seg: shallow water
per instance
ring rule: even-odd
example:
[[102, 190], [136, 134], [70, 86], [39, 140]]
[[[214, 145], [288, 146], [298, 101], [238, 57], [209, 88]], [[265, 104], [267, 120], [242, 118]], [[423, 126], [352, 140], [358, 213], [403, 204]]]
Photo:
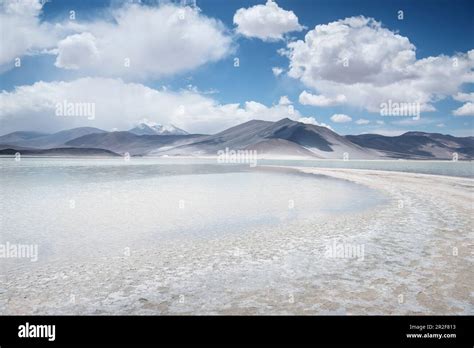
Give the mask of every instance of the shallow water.
[[[19, 244], [38, 245], [38, 261], [70, 259], [76, 260], [100, 256], [121, 254], [125, 248], [135, 249], [140, 247], [157, 245], [164, 240], [182, 240], [223, 238], [232, 234], [246, 234], [251, 227], [275, 226], [298, 220], [315, 219], [324, 215], [367, 209], [383, 201], [383, 196], [363, 186], [344, 181], [293, 172], [269, 172], [242, 166], [199, 164], [167, 164], [139, 161], [110, 160], [103, 162], [96, 160], [86, 160], [30, 159], [19, 161], [2, 161], [2, 175], [0, 179], [2, 233], [0, 241]], [[27, 261], [7, 260], [4, 264], [14, 268], [19, 264], [30, 266]]]

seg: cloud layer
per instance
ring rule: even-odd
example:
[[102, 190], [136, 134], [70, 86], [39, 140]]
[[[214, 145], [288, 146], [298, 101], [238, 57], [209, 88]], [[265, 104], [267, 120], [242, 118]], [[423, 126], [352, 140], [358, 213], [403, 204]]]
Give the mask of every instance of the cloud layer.
[[265, 5], [256, 5], [249, 8], [242, 8], [236, 11], [233, 20], [235, 25], [237, 26], [236, 31], [244, 36], [256, 38], [266, 41], [274, 41], [283, 39], [284, 34], [294, 31], [300, 31], [304, 28], [299, 24], [298, 19], [294, 12], [285, 10], [279, 7], [275, 1], [268, 0]]
[[[253, 101], [248, 101], [243, 104], [220, 104], [215, 100], [192, 90], [184, 90], [176, 92], [154, 89], [138, 83], [126, 83], [119, 79], [103, 78], [83, 78], [68, 82], [38, 82], [32, 85], [21, 86], [10, 92], [0, 92], [0, 120], [4, 133], [20, 130], [32, 130], [53, 131], [80, 126], [88, 126], [102, 128], [108, 130], [114, 129], [127, 130], [143, 119], [165, 124], [171, 123], [190, 132], [199, 133], [213, 133], [238, 124], [254, 119], [274, 121], [287, 117], [298, 121], [302, 116], [293, 106], [287, 97], [282, 97], [277, 104], [269, 106]], [[95, 119], [89, 119], [79, 116], [55, 116], [56, 104], [71, 103], [93, 103], [95, 108]]]
[[342, 102], [362, 108], [372, 112], [379, 112], [381, 103], [391, 100], [398, 102], [420, 102], [422, 111], [434, 111], [433, 103], [448, 96], [456, 94], [462, 84], [474, 82], [474, 50], [451, 57], [445, 55], [416, 59], [415, 47], [407, 38], [382, 27], [381, 23], [370, 18], [360, 17], [353, 17], [317, 26], [306, 34], [305, 39], [287, 43], [287, 49], [281, 52], [290, 59], [288, 75], [299, 80], [306, 86], [320, 94], [314, 95], [304, 91], [300, 97], [301, 103], [319, 106], [331, 106]]
[[[16, 57], [47, 52], [56, 56], [55, 66], [61, 69], [74, 71], [73, 76], [95, 76], [66, 82], [40, 82], [0, 93], [0, 119], [3, 131], [39, 129], [47, 131], [86, 125], [109, 129], [127, 129], [140, 120], [145, 118], [162, 123], [172, 123], [191, 132], [212, 133], [251, 119], [277, 120], [286, 117], [304, 122], [330, 127], [298, 113], [286, 95], [270, 107], [252, 100], [244, 103], [222, 104], [195, 88], [173, 92], [151, 88], [142, 83], [126, 83], [132, 81], [152, 81], [190, 71], [208, 63], [224, 59], [236, 49], [233, 36], [220, 21], [204, 15], [199, 8], [178, 6], [166, 1], [156, 6], [131, 4], [105, 9], [102, 17], [87, 21], [69, 20], [54, 24], [40, 20], [42, 8], [40, 0], [4, 0], [0, 5], [0, 29], [2, 33], [0, 52], [0, 72], [11, 67]], [[449, 56], [445, 55], [417, 59], [415, 46], [405, 37], [384, 27], [374, 19], [360, 16], [338, 20], [324, 25], [317, 25], [305, 35], [305, 39], [285, 43], [286, 48], [279, 52], [289, 58], [289, 67], [269, 66], [275, 76], [289, 76], [300, 81], [305, 89], [299, 95], [299, 104], [321, 107], [332, 107], [347, 104], [376, 113], [380, 112], [380, 104], [391, 100], [395, 102], [419, 102], [423, 111], [434, 111], [435, 103], [449, 96], [460, 104], [451, 113], [456, 116], [474, 116], [474, 93], [461, 93], [463, 84], [474, 83], [474, 50]], [[276, 2], [269, 0], [264, 4], [238, 9], [234, 16], [236, 31], [244, 36], [269, 41], [287, 39], [286, 33], [304, 30], [294, 12], [280, 8]], [[82, 118], [61, 118], [54, 115], [55, 104], [62, 101], [95, 103], [97, 116], [93, 121]], [[343, 114], [333, 114], [331, 121], [337, 123], [351, 122], [352, 118]], [[354, 124], [365, 125], [371, 122], [360, 118]]]
[[112, 20], [107, 22], [102, 20], [80, 24], [75, 29], [79, 32], [65, 38], [58, 43], [56, 66], [65, 69], [83, 69], [100, 76], [121, 77], [130, 77], [140, 79], [158, 78], [184, 72], [198, 67], [206, 63], [222, 59], [232, 51], [232, 40], [221, 22], [203, 15], [197, 8], [162, 5], [158, 7], [141, 6], [133, 4], [111, 11]]

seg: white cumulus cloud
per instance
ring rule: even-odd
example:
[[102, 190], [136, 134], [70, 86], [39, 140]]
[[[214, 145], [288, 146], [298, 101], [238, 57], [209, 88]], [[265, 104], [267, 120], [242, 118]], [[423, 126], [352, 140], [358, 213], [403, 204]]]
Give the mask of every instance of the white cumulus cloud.
[[279, 100], [279, 105], [288, 105], [292, 104], [291, 100], [287, 97], [289, 96], [281, 96]]
[[454, 94], [453, 99], [454, 99], [461, 102], [465, 102], [462, 106], [458, 108], [453, 111], [453, 115], [458, 116], [474, 116], [474, 93], [459, 93], [455, 95]]
[[284, 34], [294, 31], [301, 31], [304, 27], [300, 25], [297, 17], [294, 12], [285, 10], [279, 7], [277, 3], [271, 0], [268, 0], [265, 5], [256, 5], [249, 8], [241, 8], [236, 11], [233, 20], [235, 25], [237, 25], [236, 31], [245, 36], [258, 38], [265, 41], [274, 41], [283, 39]]
[[277, 76], [281, 75], [284, 71], [285, 70], [279, 67], [272, 67], [272, 73], [276, 76]]
[[466, 103], [460, 107], [454, 110], [453, 113], [456, 116], [474, 116], [474, 103], [472, 102], [468, 102]]
[[357, 119], [359, 120], [355, 121], [356, 124], [361, 125], [365, 125], [370, 123], [370, 121], [366, 119], [362, 119], [364, 118], [360, 119]]
[[453, 100], [454, 99], [461, 102], [474, 102], [474, 92], [472, 93], [462, 93], [460, 92], [453, 96]]
[[332, 130], [331, 126], [325, 123], [321, 123], [317, 121], [314, 117], [302, 117], [298, 119], [297, 120], [297, 121], [302, 123], [316, 125], [316, 126], [325, 127]]
[[2, 0], [0, 3], [0, 31], [1, 35], [0, 52], [0, 68], [5, 69], [5, 65], [9, 64], [9, 67], [13, 67], [13, 62], [16, 57], [20, 58], [24, 55], [33, 54], [44, 49], [53, 48], [57, 41], [57, 36], [56, 29], [53, 25], [46, 23], [41, 23], [39, 18], [42, 8], [40, 0]]
[[58, 55], [55, 64], [58, 67], [68, 69], [78, 69], [82, 67], [94, 67], [95, 65], [100, 64], [100, 54], [97, 48], [96, 39], [91, 33], [83, 32], [85, 33], [71, 35], [62, 40], [58, 44]]
[[329, 97], [322, 95], [316, 95], [306, 92], [308, 91], [303, 91], [299, 97], [299, 102], [303, 105], [308, 105], [324, 107], [329, 106], [333, 106], [345, 103], [347, 98], [342, 94], [336, 95], [333, 97]]
[[320, 106], [331, 106], [340, 94], [346, 98], [345, 103], [374, 112], [380, 112], [380, 104], [389, 100], [397, 102], [420, 102], [422, 112], [435, 110], [432, 104], [450, 95], [455, 95], [463, 84], [474, 82], [474, 50], [452, 56], [443, 55], [416, 59], [416, 47], [405, 37], [384, 27], [374, 19], [360, 16], [348, 18], [317, 26], [306, 34], [304, 40], [299, 40], [288, 43], [286, 49], [280, 52], [289, 58], [289, 76], [299, 80], [306, 86], [319, 93], [315, 99], [308, 92], [299, 97], [303, 103]]
[[99, 20], [81, 23], [75, 27], [76, 33], [65, 38], [58, 44], [55, 66], [66, 69], [81, 69], [99, 76], [112, 77], [129, 77], [141, 79], [162, 77], [191, 70], [204, 64], [222, 59], [232, 52], [232, 39], [221, 22], [203, 15], [197, 8], [176, 6], [171, 4], [166, 4], [154, 7], [131, 4], [110, 11], [111, 21]]
[[345, 123], [353, 121], [351, 120], [353, 119], [349, 116], [344, 114], [333, 114], [330, 119], [334, 122], [337, 123]]

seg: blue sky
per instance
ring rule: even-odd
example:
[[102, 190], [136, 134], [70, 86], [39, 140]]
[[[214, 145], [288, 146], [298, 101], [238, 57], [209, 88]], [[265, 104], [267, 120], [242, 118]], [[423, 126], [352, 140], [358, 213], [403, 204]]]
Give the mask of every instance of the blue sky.
[[[252, 118], [274, 120], [288, 116], [297, 120], [328, 126], [340, 134], [378, 133], [394, 135], [411, 130], [446, 133], [463, 136], [473, 135], [472, 113], [474, 52], [468, 54], [474, 47], [474, 2], [457, 0], [383, 1], [335, 0], [281, 0], [273, 2], [242, 0], [197, 0], [197, 9], [188, 6], [190, 16], [184, 20], [186, 39], [183, 46], [178, 45], [181, 31], [165, 23], [164, 6], [180, 12], [182, 1], [148, 1], [136, 2], [85, 0], [53, 0], [40, 7], [25, 0], [27, 9], [0, 9], [12, 21], [1, 24], [8, 41], [0, 59], [1, 121], [5, 131], [33, 129], [55, 130], [83, 125], [122, 130], [144, 119], [151, 122], [171, 123], [193, 132], [214, 132]], [[55, 102], [63, 99], [96, 103], [99, 111], [95, 120], [80, 118], [58, 120], [51, 111]], [[396, 102], [421, 104], [421, 118], [381, 116], [377, 106], [389, 99]], [[141, 66], [123, 72], [108, 63], [123, 52], [134, 57], [132, 64], [139, 59]], [[348, 67], [333, 69], [331, 64], [340, 64], [346, 54]], [[20, 45], [32, 31], [40, 34], [30, 42]], [[264, 15], [273, 11], [282, 18], [274, 22]], [[320, 101], [304, 101], [301, 96], [304, 91]], [[150, 26], [139, 26], [140, 17], [151, 19]], [[13, 67], [15, 57], [21, 59], [21, 67]], [[305, 35], [312, 32], [315, 40], [305, 40]], [[282, 71], [277, 77], [271, 69], [276, 67]], [[114, 103], [113, 90], [121, 90]], [[75, 12], [75, 19], [69, 19], [71, 9]], [[177, 67], [168, 69], [163, 66], [171, 63]], [[18, 25], [25, 28], [24, 33], [18, 33]], [[241, 11], [241, 19], [236, 20], [236, 11]], [[138, 25], [126, 26], [135, 19]], [[148, 91], [151, 97], [141, 100]], [[417, 54], [405, 60], [408, 53]], [[233, 66], [237, 57], [240, 66]], [[333, 101], [342, 95], [340, 103]], [[404, 19], [398, 18], [401, 9]], [[331, 30], [323, 30], [330, 23]], [[387, 45], [382, 40], [388, 35]], [[116, 18], [125, 18], [123, 24]], [[344, 22], [346, 18], [359, 19]]]

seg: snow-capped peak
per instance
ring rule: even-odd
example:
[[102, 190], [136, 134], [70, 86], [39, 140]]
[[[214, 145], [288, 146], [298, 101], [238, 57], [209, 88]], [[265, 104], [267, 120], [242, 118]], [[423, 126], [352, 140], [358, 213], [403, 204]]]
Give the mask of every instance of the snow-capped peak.
[[139, 135], [185, 135], [189, 133], [171, 124], [167, 125], [163, 125], [146, 119], [140, 122], [136, 127], [129, 131], [133, 133]]

